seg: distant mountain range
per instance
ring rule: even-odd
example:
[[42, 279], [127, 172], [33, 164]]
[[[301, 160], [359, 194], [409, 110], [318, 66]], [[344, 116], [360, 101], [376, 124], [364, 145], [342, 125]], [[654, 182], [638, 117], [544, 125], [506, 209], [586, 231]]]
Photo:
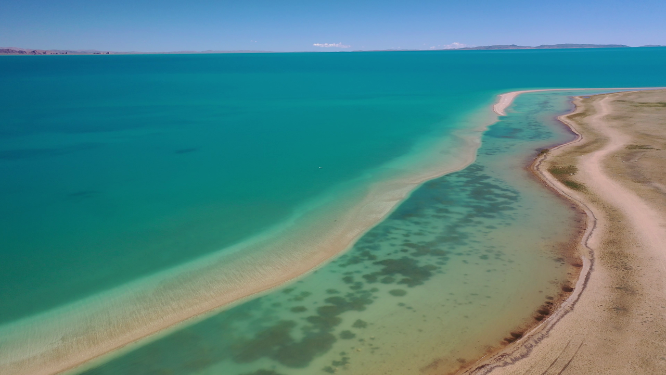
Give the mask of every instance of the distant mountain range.
[[[521, 46], [513, 44], [511, 45], [500, 45], [478, 46], [473, 46], [457, 48], [444, 48], [440, 49], [432, 48], [427, 50], [520, 50], [543, 49], [579, 49], [602, 48], [638, 48], [626, 45], [614, 44], [558, 44], [550, 45], [528, 46]], [[391, 49], [382, 51], [416, 51], [418, 50], [406, 49]], [[641, 47], [666, 47], [662, 45], [646, 45]]]
[[109, 51], [87, 50], [51, 50], [29, 49], [13, 47], [0, 47], [0, 55], [102, 55], [125, 54], [204, 54], [227, 53], [260, 53], [265, 51], [237, 50], [239, 51], [215, 51], [211, 50], [205, 51], [185, 51], [163, 52], [119, 52]]
[[[166, 52], [119, 52], [91, 50], [49, 50], [29, 49], [13, 47], [0, 47], [0, 55], [99, 55], [122, 54], [205, 54], [228, 53], [266, 53], [270, 51], [255, 51], [249, 50], [227, 51], [215, 51], [211, 50], [205, 51], [188, 51]], [[532, 46], [520, 46], [514, 44], [510, 45], [496, 45], [458, 48], [455, 50], [516, 50], [539, 49], [576, 49], [599, 48], [633, 48], [629, 46], [617, 44], [560, 44]], [[399, 50], [381, 50], [384, 51], [417, 51], [409, 49], [401, 49]], [[644, 47], [666, 47], [662, 45], [645, 45]]]
[[512, 45], [497, 45], [485, 46], [471, 47], [459, 48], [465, 50], [502, 50], [525, 49], [568, 49], [591, 48], [630, 48], [630, 46], [617, 44], [558, 44], [550, 45], [528, 46], [519, 46], [514, 44]]
[[105, 52], [93, 50], [77, 50], [79, 51], [71, 50], [44, 50], [28, 49], [12, 47], [5, 48], [0, 48], [0, 54], [23, 55], [78, 55], [101, 54], [111, 54], [112, 52]]

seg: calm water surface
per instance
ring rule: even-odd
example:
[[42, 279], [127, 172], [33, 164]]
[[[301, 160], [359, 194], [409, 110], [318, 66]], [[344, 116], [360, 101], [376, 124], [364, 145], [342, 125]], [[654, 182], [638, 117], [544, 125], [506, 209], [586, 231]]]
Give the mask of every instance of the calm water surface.
[[559, 199], [533, 179], [524, 167], [540, 148], [574, 139], [554, 117], [570, 110], [569, 93], [541, 93], [520, 96], [513, 107], [514, 112], [493, 126], [485, 133], [477, 161], [466, 169], [428, 182], [418, 189], [387, 219], [367, 233], [348, 253], [296, 283], [213, 316], [202, 322], [183, 329], [84, 373], [88, 375], [147, 374], [223, 374], [254, 375], [342, 373], [353, 374], [396, 374], [445, 373], [499, 345], [512, 331], [521, 332], [527, 324], [534, 321], [535, 311], [559, 295], [572, 269], [565, 264], [563, 250], [576, 233], [580, 219]]
[[[346, 201], [343, 186], [361, 189], [391, 176], [386, 164], [403, 160], [403, 168], [420, 168], [419, 145], [450, 139], [458, 129], [479, 126], [468, 119], [487, 109], [498, 93], [518, 89], [553, 87], [607, 87], [666, 86], [666, 48], [530, 51], [459, 51], [399, 53], [85, 56], [0, 56], [0, 223], [0, 332], [28, 318], [48, 320], [50, 311], [205, 256], [245, 243], [309, 210], [320, 199]], [[485, 135], [483, 152], [475, 166], [424, 185], [386, 221], [367, 234], [350, 253], [295, 284], [291, 293], [276, 292], [237, 307], [130, 354], [94, 371], [127, 370], [126, 363], [153, 363], [169, 373], [217, 371], [218, 367], [241, 373], [263, 368], [292, 373], [345, 366], [359, 370], [380, 363], [384, 354], [397, 360], [415, 356], [409, 351], [388, 351], [390, 347], [419, 348], [418, 366], [442, 355], [460, 360], [482, 349], [463, 350], [465, 337], [487, 327], [479, 322], [474, 329], [451, 323], [457, 331], [424, 329], [438, 319], [475, 319], [482, 304], [506, 302], [494, 292], [514, 289], [526, 302], [507, 309], [529, 311], [547, 291], [523, 291], [525, 271], [550, 286], [562, 281], [564, 270], [548, 251], [570, 231], [568, 213], [546, 218], [529, 216], [543, 205], [559, 206], [525, 178], [506, 178], [522, 171], [511, 165], [536, 148], [567, 136], [542, 124], [567, 107], [565, 96], [533, 95], [516, 103], [517, 114], [506, 117]], [[185, 363], [187, 347], [201, 347], [207, 358]], [[473, 260], [480, 265], [495, 262], [482, 272], [463, 272]], [[515, 325], [522, 319], [493, 310], [494, 317]], [[522, 222], [549, 230], [543, 233], [519, 231]], [[373, 352], [378, 356], [352, 361], [351, 353]], [[478, 284], [498, 289], [492, 293], [466, 290]], [[506, 332], [489, 332], [487, 342], [497, 342]], [[301, 359], [285, 359], [284, 350], [303, 353]], [[193, 340], [178, 350], [173, 337]], [[506, 148], [501, 156], [485, 154], [494, 148]], [[398, 341], [395, 328], [403, 327], [405, 342]], [[488, 246], [523, 241], [499, 250]], [[496, 281], [495, 274], [507, 278], [507, 286]], [[353, 326], [357, 319], [367, 323], [364, 329]], [[208, 329], [208, 323], [234, 329]], [[257, 344], [265, 334], [271, 344]]]

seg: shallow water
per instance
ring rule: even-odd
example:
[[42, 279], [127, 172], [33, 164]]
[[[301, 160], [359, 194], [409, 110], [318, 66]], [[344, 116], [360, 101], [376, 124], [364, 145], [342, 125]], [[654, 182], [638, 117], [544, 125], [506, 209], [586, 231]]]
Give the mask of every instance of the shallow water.
[[526, 324], [539, 306], [558, 295], [570, 271], [562, 257], [563, 246], [577, 234], [577, 217], [562, 201], [532, 178], [524, 167], [537, 149], [574, 138], [553, 117], [570, 109], [567, 93], [541, 93], [520, 96], [512, 108], [514, 112], [486, 131], [476, 162], [464, 170], [427, 182], [418, 189], [385, 220], [370, 231], [346, 254], [297, 282], [182, 329], [88, 371], [86, 375], [135, 374], [315, 374], [320, 373], [381, 374], [443, 373], [479, 356]]

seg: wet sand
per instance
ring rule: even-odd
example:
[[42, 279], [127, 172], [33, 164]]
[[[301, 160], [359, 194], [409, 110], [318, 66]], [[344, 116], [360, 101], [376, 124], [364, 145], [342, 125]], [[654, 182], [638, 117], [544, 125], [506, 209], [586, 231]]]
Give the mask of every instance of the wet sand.
[[[579, 248], [582, 261], [581, 275], [572, 294], [555, 313], [521, 339], [501, 352], [480, 361], [462, 373], [469, 374], [666, 374], [666, 257], [666, 175], [663, 171], [666, 155], [666, 90], [616, 93], [575, 98], [576, 111], [559, 119], [579, 135], [578, 139], [543, 153], [534, 164], [535, 171], [550, 187], [577, 204], [587, 213], [588, 227]], [[510, 96], [499, 109], [503, 111], [510, 103]]]

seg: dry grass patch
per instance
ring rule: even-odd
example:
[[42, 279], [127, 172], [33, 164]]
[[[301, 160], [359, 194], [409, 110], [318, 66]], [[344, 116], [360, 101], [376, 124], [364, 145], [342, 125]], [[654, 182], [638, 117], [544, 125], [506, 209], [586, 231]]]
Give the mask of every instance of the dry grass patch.
[[644, 145], [632, 144], [627, 146], [626, 145], [626, 149], [633, 150], [638, 149], [642, 150], [646, 150], [655, 149], [649, 145]]
[[581, 183], [573, 181], [568, 177], [574, 175], [578, 172], [578, 168], [574, 165], [569, 165], [565, 166], [552, 166], [548, 168], [548, 172], [552, 174], [555, 178], [561, 182], [570, 189], [580, 191], [586, 191], [585, 186]]

